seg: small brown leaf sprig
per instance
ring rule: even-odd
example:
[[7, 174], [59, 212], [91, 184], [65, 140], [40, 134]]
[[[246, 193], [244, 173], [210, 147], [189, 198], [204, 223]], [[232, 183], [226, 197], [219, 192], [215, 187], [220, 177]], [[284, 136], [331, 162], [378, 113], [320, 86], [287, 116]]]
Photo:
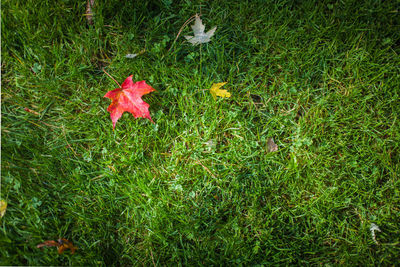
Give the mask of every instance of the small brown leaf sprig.
[[77, 247], [74, 246], [72, 242], [66, 239], [62, 238], [61, 238], [56, 241], [52, 240], [49, 240], [37, 245], [36, 247], [38, 248], [47, 247], [57, 247], [58, 249], [58, 254], [62, 254], [65, 250], [69, 249], [71, 250], [71, 254], [74, 254], [77, 248]]

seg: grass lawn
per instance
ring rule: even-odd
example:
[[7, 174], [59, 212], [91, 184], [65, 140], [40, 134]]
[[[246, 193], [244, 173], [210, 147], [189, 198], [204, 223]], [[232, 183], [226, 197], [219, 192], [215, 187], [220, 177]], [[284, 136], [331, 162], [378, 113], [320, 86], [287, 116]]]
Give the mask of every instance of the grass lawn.
[[[0, 220], [0, 265], [122, 265], [167, 266], [306, 265], [400, 265], [400, 55], [400, 32], [399, 5], [394, 1], [221, 1], [97, 1], [93, 25], [88, 25], [85, 17], [86, 1], [51, 0], [3, 0], [1, 11], [2, 68], [1, 85], [1, 198], [9, 203], [5, 215]], [[103, 96], [117, 85], [103, 72], [102, 67], [121, 84], [130, 74], [135, 82], [144, 80], [158, 91], [142, 97], [150, 106], [150, 113], [155, 123], [124, 113], [114, 131], [107, 108], [111, 101]], [[184, 35], [192, 35], [191, 28], [187, 26], [174, 44], [177, 33], [187, 19], [200, 11], [207, 31], [217, 25], [217, 30], [209, 43], [193, 46], [185, 40]], [[74, 255], [67, 251], [59, 255], [54, 247], [38, 249], [36, 244], [65, 237], [79, 247]], [[207, 88], [218, 82], [227, 82], [223, 89], [228, 89], [233, 96], [214, 100]], [[278, 146], [277, 152], [268, 152], [268, 139], [272, 137]], [[371, 223], [378, 226], [375, 243], [370, 231]], [[124, 57], [129, 53], [141, 53], [133, 59]]]

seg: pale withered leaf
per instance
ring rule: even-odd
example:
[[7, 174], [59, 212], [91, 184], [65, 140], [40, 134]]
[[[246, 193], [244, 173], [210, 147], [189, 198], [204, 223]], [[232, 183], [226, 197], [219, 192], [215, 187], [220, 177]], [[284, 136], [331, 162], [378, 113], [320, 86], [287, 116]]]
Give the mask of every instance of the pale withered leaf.
[[378, 245], [379, 245], [379, 243], [376, 239], [376, 236], [375, 231], [381, 232], [381, 229], [376, 224], [372, 223], [371, 222], [370, 229], [372, 238], [374, 242]]
[[202, 24], [202, 21], [198, 15], [196, 15], [195, 22], [195, 23], [192, 27], [194, 34], [194, 36], [185, 36], [185, 37], [188, 41], [194, 45], [196, 45], [209, 42], [211, 37], [213, 36], [215, 32], [217, 27], [216, 26], [212, 28], [212, 29], [205, 33], [204, 31], [206, 26]]

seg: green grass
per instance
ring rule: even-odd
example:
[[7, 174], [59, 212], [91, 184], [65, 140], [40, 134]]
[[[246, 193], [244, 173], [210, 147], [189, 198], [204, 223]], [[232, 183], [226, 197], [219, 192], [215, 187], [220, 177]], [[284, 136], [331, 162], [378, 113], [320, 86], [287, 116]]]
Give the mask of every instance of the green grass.
[[[1, 265], [171, 265], [339, 265], [399, 265], [400, 243], [400, 117], [400, 31], [396, 1], [251, 1], [106, 1], [98, 1], [94, 26], [87, 26], [84, 16], [86, 1], [6, 1], [2, 2], [2, 75], [1, 198], [8, 202], [8, 208], [0, 223]], [[107, 108], [111, 100], [102, 97], [106, 92], [117, 87], [104, 73], [102, 67], [120, 82], [133, 73], [135, 81], [144, 80], [158, 91], [143, 97], [149, 104], [154, 124], [125, 113], [113, 131]], [[216, 25], [218, 30], [210, 43], [194, 47], [180, 38], [168, 53], [181, 25], [200, 9], [207, 30]], [[79, 248], [73, 256], [67, 251], [59, 256], [55, 248], [36, 249], [36, 245], [46, 240], [57, 240], [61, 236], [71, 241]], [[215, 101], [207, 90], [213, 83], [226, 81], [232, 97]], [[267, 142], [272, 136], [280, 148], [277, 152], [267, 153]], [[369, 229], [373, 222], [383, 231], [376, 233], [378, 245], [374, 243]], [[137, 53], [144, 49], [145, 53], [133, 59], [125, 59], [125, 53]], [[182, 35], [191, 34], [188, 26]], [[38, 113], [25, 112], [25, 107]]]

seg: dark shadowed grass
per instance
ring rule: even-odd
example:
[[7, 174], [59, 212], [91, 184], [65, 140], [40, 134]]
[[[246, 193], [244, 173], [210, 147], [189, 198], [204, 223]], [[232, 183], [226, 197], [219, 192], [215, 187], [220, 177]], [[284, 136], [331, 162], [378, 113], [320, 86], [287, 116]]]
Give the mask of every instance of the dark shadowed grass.
[[[213, 1], [175, 2], [165, 1], [98, 1], [94, 26], [86, 26], [84, 1], [2, 1], [2, 165], [1, 198], [8, 202], [8, 209], [1, 221], [1, 265], [282, 265], [295, 264], [396, 265], [400, 251], [400, 157], [399, 153], [400, 75], [398, 6], [393, 1], [303, 2], [285, 1]], [[155, 124], [124, 114], [113, 131], [107, 108], [110, 102], [102, 96], [117, 85], [103, 73], [102, 67], [120, 82], [132, 74], [135, 81], [144, 80], [157, 90], [143, 99], [150, 104], [150, 112]], [[181, 25], [200, 9], [207, 29], [218, 26], [211, 43], [193, 47], [181, 36], [168, 53]], [[73, 256], [67, 251], [60, 256], [54, 248], [37, 249], [36, 245], [46, 240], [57, 240], [61, 236], [71, 241], [79, 248]], [[213, 83], [224, 82], [232, 98], [214, 100], [207, 90]], [[273, 137], [279, 148], [278, 152], [268, 153], [267, 141]], [[383, 232], [376, 232], [377, 245], [373, 240], [370, 231], [371, 222], [378, 225]], [[125, 54], [146, 51], [134, 59], [126, 59]], [[188, 26], [182, 35], [191, 34]]]

